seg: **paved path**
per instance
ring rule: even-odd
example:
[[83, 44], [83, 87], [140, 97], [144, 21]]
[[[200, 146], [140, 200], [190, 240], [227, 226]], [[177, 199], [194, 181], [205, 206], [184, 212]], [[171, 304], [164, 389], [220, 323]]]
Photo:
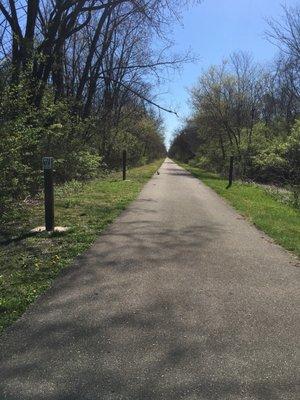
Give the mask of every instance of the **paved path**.
[[88, 252], [54, 284], [2, 338], [0, 352], [0, 399], [20, 400], [137, 400], [218, 399], [247, 400], [266, 399], [271, 400], [296, 399], [296, 306], [296, 260], [247, 223], [213, 192], [169, 160], [165, 160], [159, 176], [153, 177], [145, 187], [137, 201], [105, 232]]

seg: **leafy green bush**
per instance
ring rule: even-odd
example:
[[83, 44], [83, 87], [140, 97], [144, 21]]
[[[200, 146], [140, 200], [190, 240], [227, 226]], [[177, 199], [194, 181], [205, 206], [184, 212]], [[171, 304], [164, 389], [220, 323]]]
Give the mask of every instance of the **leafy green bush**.
[[56, 182], [62, 182], [72, 179], [88, 179], [95, 176], [100, 167], [101, 157], [95, 151], [91, 143], [83, 142], [82, 137], [85, 127], [83, 123], [70, 114], [69, 107], [65, 102], [55, 103], [50, 93], [46, 96], [41, 107], [37, 109], [30, 104], [29, 95], [21, 83], [17, 86], [7, 88], [1, 97], [0, 102], [0, 168], [2, 172], [0, 178], [0, 209], [5, 211], [14, 201], [22, 199], [29, 195], [33, 195], [41, 189], [43, 181], [41, 160], [43, 156], [52, 156], [55, 160], [55, 176]]
[[125, 118], [105, 124], [101, 113], [84, 118], [78, 114], [72, 99], [63, 99], [56, 102], [51, 85], [46, 89], [39, 107], [34, 106], [28, 77], [24, 76], [16, 85], [6, 84], [6, 70], [0, 67], [0, 85], [3, 89], [0, 94], [0, 212], [5, 211], [15, 202], [34, 195], [41, 190], [43, 182], [42, 163], [42, 157], [49, 156], [54, 157], [54, 178], [56, 183], [62, 183], [73, 180], [87, 180], [108, 169], [120, 169], [122, 161], [122, 151], [126, 148], [129, 167], [143, 164], [163, 156], [165, 152], [162, 135], [160, 131], [160, 122], [152, 115], [141, 108], [142, 107], [124, 110]]
[[292, 129], [290, 134], [286, 137], [280, 136], [260, 142], [260, 146], [256, 145], [256, 153], [252, 157], [252, 176], [256, 181], [261, 182], [274, 183], [288, 187], [294, 193], [294, 203], [297, 207], [299, 204], [300, 180], [300, 120], [297, 120]]
[[283, 137], [276, 137], [271, 140], [265, 141], [264, 145], [256, 148], [256, 154], [252, 157], [253, 161], [253, 165], [256, 170], [257, 178], [263, 181], [276, 182], [286, 182], [292, 184], [299, 184], [300, 176], [300, 120], [298, 120], [293, 127], [290, 135], [285, 138]]
[[25, 93], [23, 96], [17, 96], [17, 90], [14, 88], [9, 90], [4, 91], [0, 101], [0, 167], [1, 171], [0, 180], [0, 206], [3, 210], [14, 199], [18, 199], [24, 197], [30, 193], [32, 187], [34, 187], [39, 179], [39, 175], [31, 161], [34, 150], [37, 146], [39, 133], [29, 122], [31, 115], [31, 110], [27, 103], [27, 97]]
[[101, 157], [86, 150], [80, 150], [67, 153], [64, 157], [55, 159], [54, 169], [55, 171], [55, 178], [57, 182], [62, 182], [74, 179], [81, 180], [85, 180], [90, 179], [96, 176], [99, 170], [101, 161]]

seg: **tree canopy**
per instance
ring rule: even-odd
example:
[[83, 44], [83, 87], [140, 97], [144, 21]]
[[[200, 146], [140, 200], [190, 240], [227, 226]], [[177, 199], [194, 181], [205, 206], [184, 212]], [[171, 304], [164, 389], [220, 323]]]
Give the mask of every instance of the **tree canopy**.
[[[159, 109], [172, 113], [154, 100], [153, 88], [168, 68], [176, 68], [182, 63], [190, 59], [188, 54], [179, 55], [171, 54], [167, 27], [179, 15], [181, 7], [188, 3], [177, 0], [50, 0], [15, 1], [5, 0], [0, 2], [0, 167], [3, 172], [0, 180], [1, 204], [32, 194], [39, 190], [41, 184], [40, 171], [41, 157], [45, 155], [55, 157], [56, 179], [61, 182], [71, 179], [86, 179], [95, 175], [100, 168], [119, 168], [122, 149], [128, 149], [130, 164], [137, 164], [153, 160], [165, 154], [164, 131]], [[153, 38], [157, 39], [154, 47]]]
[[244, 179], [279, 184], [290, 184], [298, 194], [300, 182], [300, 26], [300, 7], [292, 8], [283, 7], [284, 15], [281, 21], [269, 21], [266, 36], [279, 47], [279, 53], [275, 60], [266, 66], [258, 65], [249, 54], [242, 52], [233, 53], [219, 65], [212, 66], [200, 76], [199, 80], [190, 91], [192, 111], [184, 126], [175, 135], [168, 154], [175, 158], [196, 163], [203, 168], [227, 174], [230, 155], [235, 157], [235, 176]]

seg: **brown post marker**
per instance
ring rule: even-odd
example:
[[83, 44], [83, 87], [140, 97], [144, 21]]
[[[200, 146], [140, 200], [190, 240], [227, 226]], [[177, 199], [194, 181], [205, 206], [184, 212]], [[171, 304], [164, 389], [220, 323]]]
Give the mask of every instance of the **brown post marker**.
[[126, 180], [126, 168], [127, 158], [127, 154], [126, 150], [123, 150], [122, 159], [122, 164], [123, 176], [123, 180]]
[[230, 156], [230, 160], [229, 173], [229, 180], [227, 188], [231, 187], [232, 186], [233, 176], [233, 168], [234, 156]]
[[54, 230], [54, 198], [53, 175], [53, 157], [43, 157], [42, 162], [43, 162], [44, 178], [44, 193], [45, 215], [45, 226], [46, 230], [50, 232]]

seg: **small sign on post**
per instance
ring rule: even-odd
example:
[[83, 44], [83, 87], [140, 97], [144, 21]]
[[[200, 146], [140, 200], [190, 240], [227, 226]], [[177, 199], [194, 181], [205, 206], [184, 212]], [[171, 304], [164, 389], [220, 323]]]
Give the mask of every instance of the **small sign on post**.
[[126, 150], [123, 150], [122, 159], [122, 164], [123, 176], [123, 180], [126, 180], [126, 168], [127, 158], [127, 154]]
[[233, 170], [234, 156], [230, 156], [229, 174], [228, 180], [228, 184], [226, 188], [228, 189], [229, 188], [232, 186], [233, 176]]
[[44, 193], [45, 215], [45, 226], [46, 230], [52, 232], [54, 229], [54, 198], [53, 175], [53, 157], [43, 157], [42, 161], [44, 174]]

